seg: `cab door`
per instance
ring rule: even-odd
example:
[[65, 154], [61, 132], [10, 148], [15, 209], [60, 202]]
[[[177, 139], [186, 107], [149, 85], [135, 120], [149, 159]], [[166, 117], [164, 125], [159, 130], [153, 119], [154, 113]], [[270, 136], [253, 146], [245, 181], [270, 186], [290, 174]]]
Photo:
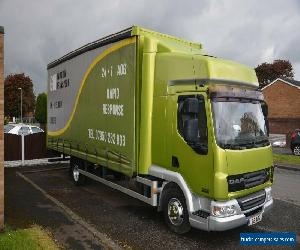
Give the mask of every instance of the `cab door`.
[[171, 161], [171, 169], [180, 173], [194, 193], [210, 197], [213, 195], [213, 155], [211, 143], [212, 142], [210, 118], [207, 114], [209, 114], [210, 110], [207, 100], [206, 93], [179, 94], [181, 93], [169, 96], [169, 108], [173, 111], [169, 113], [169, 118], [172, 125], [170, 136], [171, 145], [170, 149]]

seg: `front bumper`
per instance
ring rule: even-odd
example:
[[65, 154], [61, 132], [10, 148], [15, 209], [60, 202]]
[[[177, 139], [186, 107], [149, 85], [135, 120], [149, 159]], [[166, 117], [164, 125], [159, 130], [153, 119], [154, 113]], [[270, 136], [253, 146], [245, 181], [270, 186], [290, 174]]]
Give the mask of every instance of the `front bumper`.
[[[273, 197], [269, 200], [264, 202], [264, 204], [253, 208], [248, 211], [239, 211], [238, 214], [231, 216], [221, 218], [210, 215], [205, 218], [193, 215], [192, 213], [190, 216], [190, 222], [191, 226], [202, 230], [209, 231], [223, 231], [239, 227], [248, 224], [249, 220], [249, 218], [256, 215], [256, 214], [252, 214], [248, 216], [247, 217], [247, 213], [252, 211], [259, 210], [257, 214], [262, 213], [263, 215], [271, 209], [273, 205]], [[229, 201], [232, 202], [237, 200], [232, 200], [234, 201]]]

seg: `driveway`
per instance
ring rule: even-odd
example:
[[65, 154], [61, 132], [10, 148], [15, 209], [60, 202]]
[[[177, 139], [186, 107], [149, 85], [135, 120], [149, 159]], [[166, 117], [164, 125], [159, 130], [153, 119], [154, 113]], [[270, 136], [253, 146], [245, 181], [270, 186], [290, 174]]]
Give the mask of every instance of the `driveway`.
[[89, 232], [81, 225], [68, 216], [63, 211], [47, 198], [39, 191], [34, 188], [27, 182], [17, 175], [18, 168], [5, 168], [5, 223], [13, 227], [22, 228], [26, 228], [34, 224], [40, 225], [47, 229], [58, 243], [60, 245], [68, 249], [103, 249], [107, 247], [100, 242]]

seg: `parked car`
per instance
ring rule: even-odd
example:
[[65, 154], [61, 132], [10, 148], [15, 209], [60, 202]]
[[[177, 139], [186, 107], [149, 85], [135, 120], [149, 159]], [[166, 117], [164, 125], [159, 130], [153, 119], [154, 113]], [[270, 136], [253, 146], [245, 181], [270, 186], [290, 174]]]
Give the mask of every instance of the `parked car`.
[[300, 156], [300, 129], [296, 129], [296, 130], [292, 132], [291, 137], [291, 144], [290, 146], [292, 151], [294, 155]]
[[15, 127], [15, 124], [6, 124], [8, 125], [4, 125], [4, 133], [7, 133]]
[[36, 126], [34, 126], [23, 124], [8, 124], [4, 126], [4, 133], [14, 134], [16, 135], [20, 135], [24, 134], [25, 135], [37, 133], [44, 132], [42, 129]]

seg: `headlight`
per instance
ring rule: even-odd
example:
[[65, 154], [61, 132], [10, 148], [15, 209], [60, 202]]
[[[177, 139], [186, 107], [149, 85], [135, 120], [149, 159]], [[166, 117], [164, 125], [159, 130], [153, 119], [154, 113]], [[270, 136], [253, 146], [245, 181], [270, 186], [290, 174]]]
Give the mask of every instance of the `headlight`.
[[220, 217], [226, 217], [234, 215], [237, 213], [236, 207], [234, 205], [224, 206], [217, 205], [213, 205], [212, 207], [212, 211], [211, 211], [213, 216]]
[[272, 199], [271, 188], [266, 188], [266, 202], [270, 201]]

